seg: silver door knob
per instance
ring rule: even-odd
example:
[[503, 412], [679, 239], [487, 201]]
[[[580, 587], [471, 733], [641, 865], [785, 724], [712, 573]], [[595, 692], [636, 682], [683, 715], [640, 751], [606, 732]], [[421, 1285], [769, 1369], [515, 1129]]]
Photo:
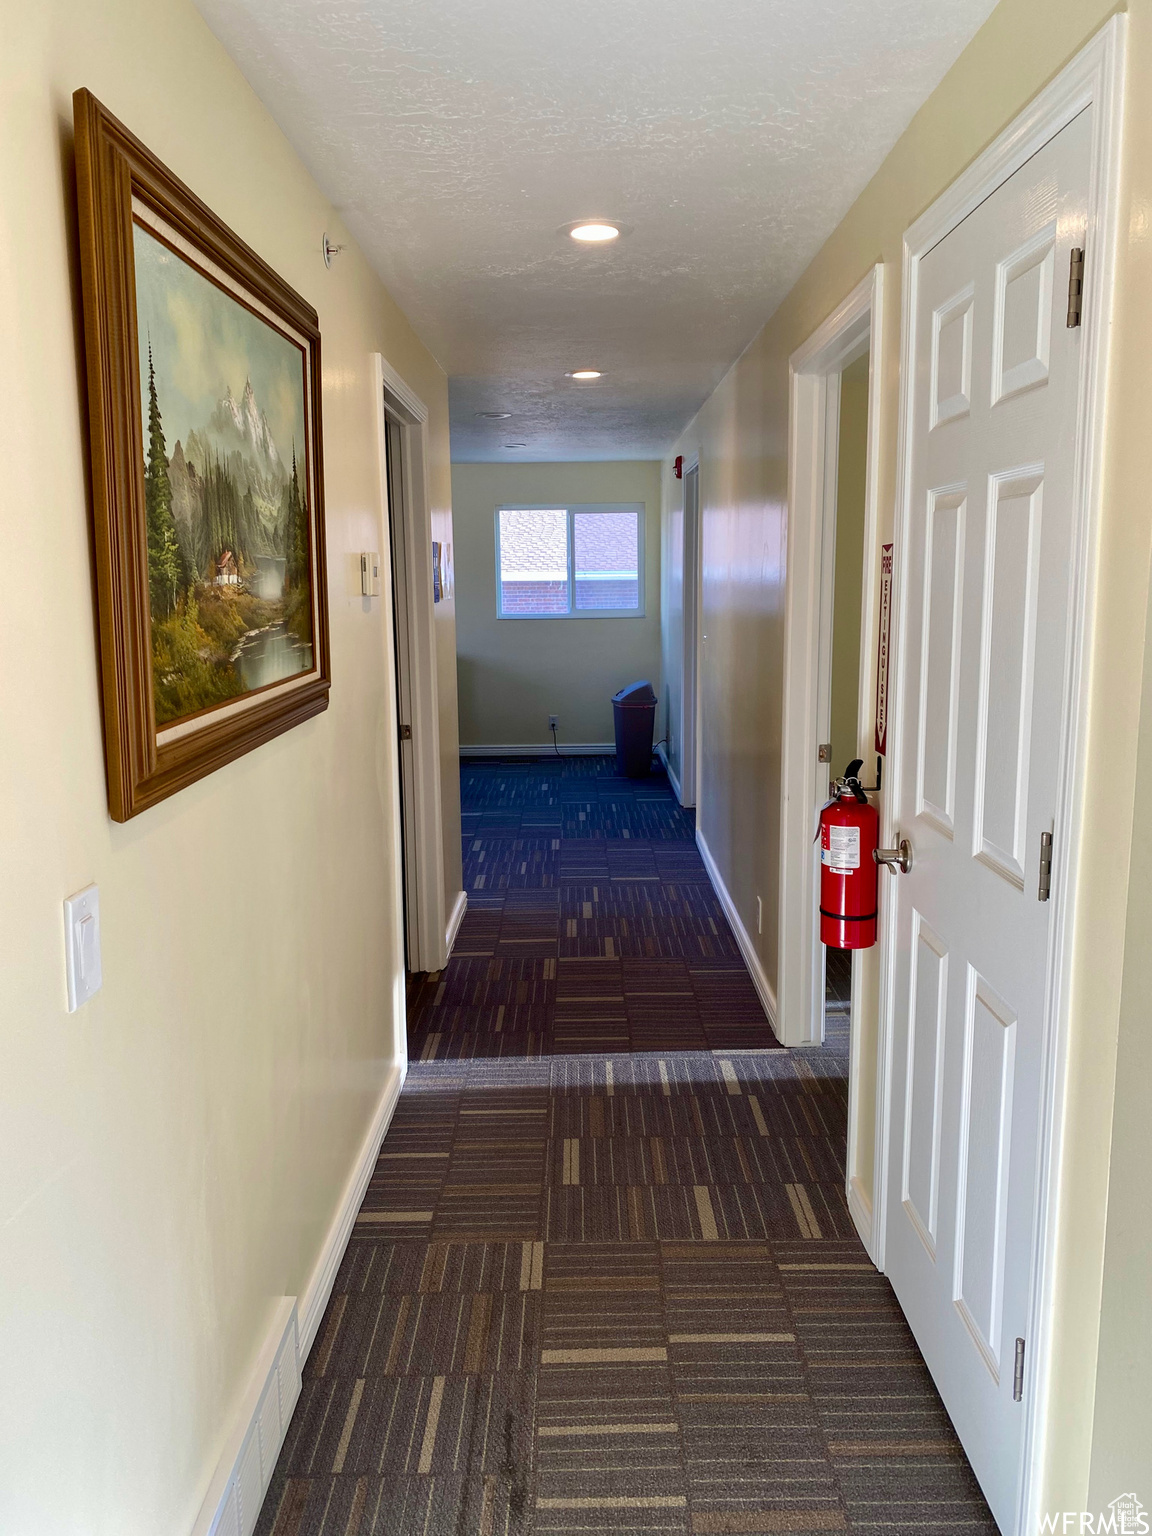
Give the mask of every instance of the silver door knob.
[[910, 842], [905, 838], [901, 838], [896, 848], [887, 849], [877, 848], [872, 854], [877, 865], [883, 865], [894, 871], [909, 874], [913, 864], [913, 852]]

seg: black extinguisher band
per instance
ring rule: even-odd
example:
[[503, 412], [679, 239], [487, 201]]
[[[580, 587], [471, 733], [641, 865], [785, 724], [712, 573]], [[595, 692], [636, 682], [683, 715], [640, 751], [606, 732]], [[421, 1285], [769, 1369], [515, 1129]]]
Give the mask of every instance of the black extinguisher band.
[[872, 914], [856, 915], [849, 915], [832, 912], [820, 907], [819, 911], [821, 916], [837, 921], [846, 922], [868, 922], [876, 919], [879, 913], [875, 910]]

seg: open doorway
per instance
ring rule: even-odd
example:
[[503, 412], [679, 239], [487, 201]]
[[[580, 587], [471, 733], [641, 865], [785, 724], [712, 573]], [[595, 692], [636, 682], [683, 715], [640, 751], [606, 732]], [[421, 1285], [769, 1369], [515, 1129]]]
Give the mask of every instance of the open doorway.
[[[876, 492], [878, 415], [874, 398], [882, 331], [882, 268], [877, 266], [791, 358], [790, 476], [782, 764], [781, 874], [777, 1022], [779, 1037], [788, 1045], [820, 1045], [825, 1037], [827, 968], [817, 920], [819, 855], [813, 836], [830, 781], [855, 757], [865, 760], [865, 785], [875, 784], [870, 679], [873, 673], [878, 565]], [[832, 961], [831, 979], [839, 1003], [850, 1006], [851, 994], [842, 957]]]
[[[846, 766], [860, 755], [861, 690], [861, 629], [863, 621], [867, 492], [870, 351], [864, 351], [840, 371], [837, 390], [838, 410], [834, 521], [830, 531], [832, 547], [824, 556], [825, 571], [831, 574], [832, 590], [830, 596], [831, 631], [827, 689], [829, 781], [844, 773]], [[852, 952], [823, 948], [824, 970], [824, 1044], [848, 1052], [852, 994]], [[869, 782], [866, 756], [865, 783]]]
[[820, 855], [813, 837], [832, 777], [841, 776], [851, 759], [862, 759], [864, 786], [875, 786], [873, 693], [880, 555], [877, 523], [878, 413], [875, 394], [883, 329], [883, 268], [877, 265], [792, 357], [782, 774], [780, 923], [777, 981], [777, 1035], [788, 1046], [824, 1046], [844, 1053], [849, 1090], [845, 1179], [849, 1210], [870, 1253], [873, 1237], [870, 1201], [865, 1194], [875, 1153], [875, 1127], [859, 1138], [863, 980], [868, 952], [831, 953], [821, 944], [818, 906]]
[[382, 358], [378, 358], [378, 392], [381, 457], [394, 656], [402, 884], [401, 892], [406, 966], [412, 974], [440, 970], [447, 957], [438, 699], [433, 621], [433, 579], [431, 525], [426, 482], [426, 407]]

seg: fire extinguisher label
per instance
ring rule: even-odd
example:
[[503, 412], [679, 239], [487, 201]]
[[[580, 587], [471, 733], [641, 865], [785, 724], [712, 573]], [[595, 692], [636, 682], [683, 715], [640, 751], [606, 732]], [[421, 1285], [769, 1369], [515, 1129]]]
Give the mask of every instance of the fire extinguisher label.
[[828, 843], [821, 850], [822, 863], [837, 872], [855, 869], [860, 866], [860, 828], [855, 826], [843, 826], [834, 824], [827, 827]]

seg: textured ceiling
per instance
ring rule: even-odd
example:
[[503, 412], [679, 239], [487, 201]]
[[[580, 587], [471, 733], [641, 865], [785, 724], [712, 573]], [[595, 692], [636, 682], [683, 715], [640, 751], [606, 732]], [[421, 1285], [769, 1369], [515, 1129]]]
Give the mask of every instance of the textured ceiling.
[[[198, 0], [202, 11], [358, 238], [389, 288], [451, 378], [453, 457], [459, 460], [611, 459], [661, 455], [772, 311], [870, 178], [915, 111], [992, 8], [991, 0], [443, 0]], [[610, 248], [578, 248], [559, 227], [589, 214], [611, 217], [631, 230]], [[566, 380], [566, 369], [603, 369], [592, 385]], [[483, 410], [511, 411], [509, 421], [481, 421]]]

